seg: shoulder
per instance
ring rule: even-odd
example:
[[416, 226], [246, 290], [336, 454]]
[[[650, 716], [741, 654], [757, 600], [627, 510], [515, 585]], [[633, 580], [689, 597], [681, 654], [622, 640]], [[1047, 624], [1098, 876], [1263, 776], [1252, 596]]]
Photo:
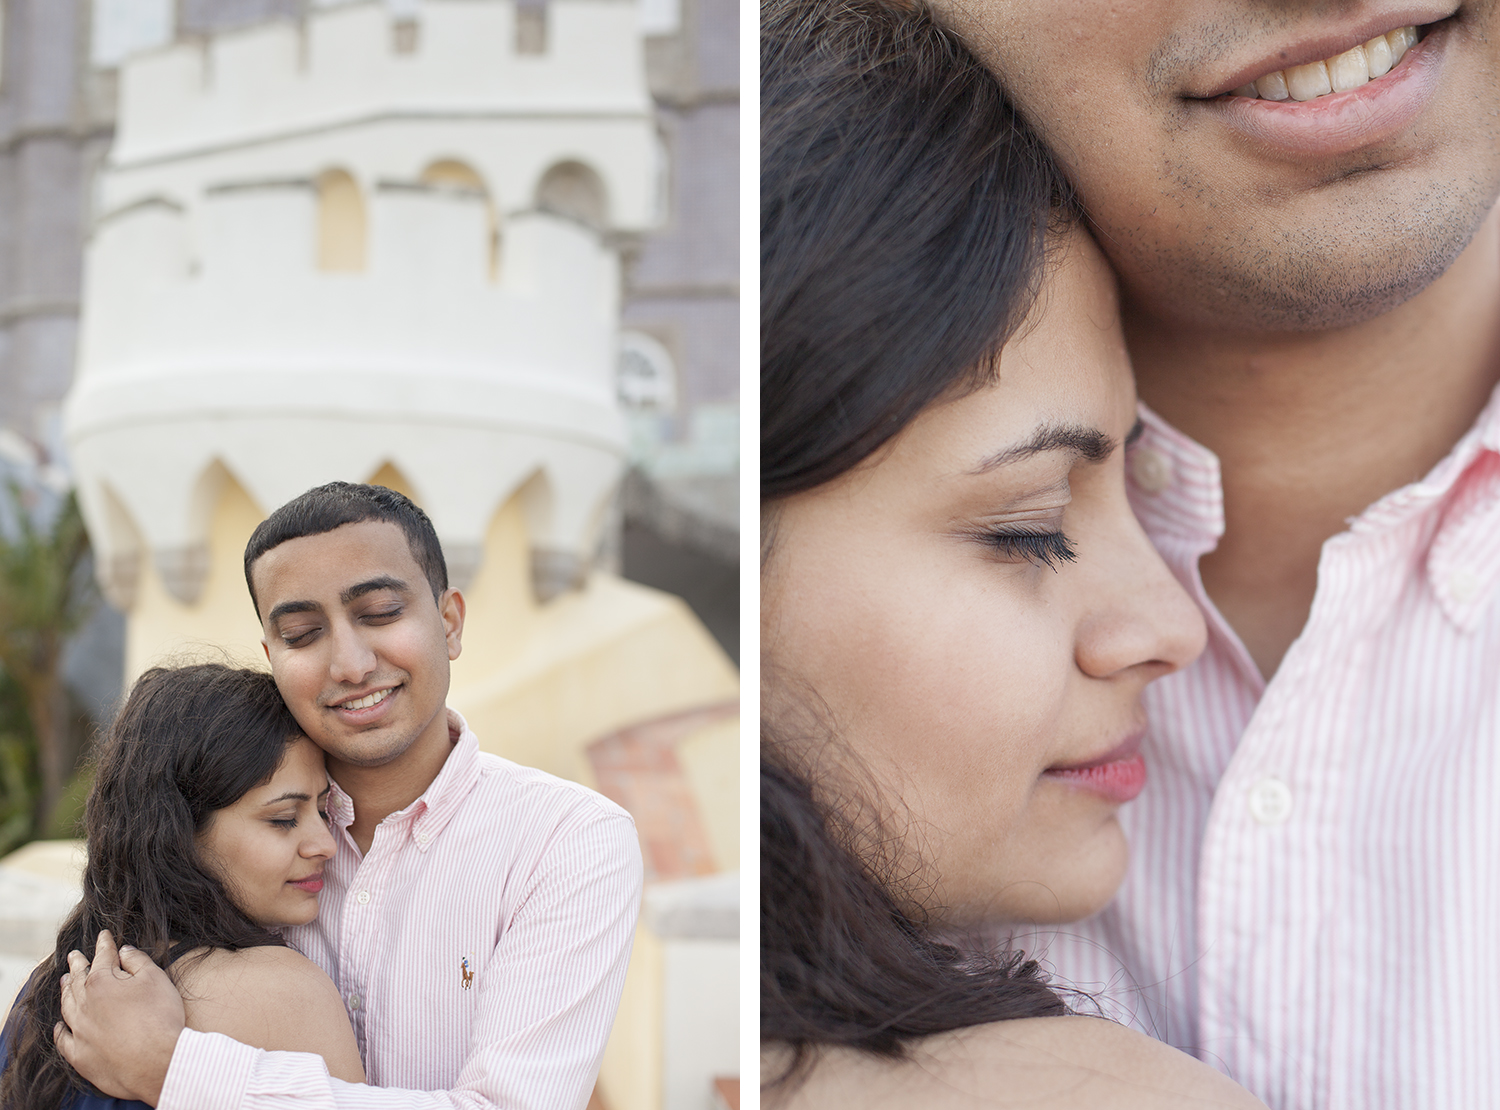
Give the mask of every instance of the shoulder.
[[561, 825], [622, 823], [633, 827], [633, 818], [625, 809], [596, 791], [579, 783], [482, 751], [478, 753], [479, 775], [476, 791], [488, 802], [503, 797], [512, 806], [519, 806], [527, 816]]
[[182, 961], [179, 985], [184, 992], [194, 994], [225, 989], [273, 988], [282, 984], [299, 991], [333, 989], [332, 981], [316, 964], [291, 947], [269, 945], [232, 951], [218, 949], [191, 953]]
[[335, 985], [317, 965], [289, 947], [267, 946], [234, 951], [212, 950], [205, 955], [189, 954], [178, 978], [184, 1001], [187, 1025], [196, 1030], [222, 1033], [243, 1043], [268, 1050], [312, 1051], [324, 1056], [332, 1074], [358, 1082], [364, 1079], [347, 1014]]
[[[764, 1105], [770, 1110], [895, 1108], [919, 1105], [937, 1110], [968, 1110], [993, 1105], [995, 1090], [1005, 1090], [1008, 1100], [1041, 1110], [1265, 1110], [1262, 1103], [1226, 1077], [1184, 1053], [1126, 1027], [1098, 1018], [1074, 1016], [999, 1022], [930, 1037], [912, 1046], [906, 1059], [889, 1060], [848, 1049], [820, 1049], [804, 1073], [765, 1090]], [[775, 1081], [785, 1070], [791, 1055], [774, 1046], [763, 1052], [763, 1081]]]

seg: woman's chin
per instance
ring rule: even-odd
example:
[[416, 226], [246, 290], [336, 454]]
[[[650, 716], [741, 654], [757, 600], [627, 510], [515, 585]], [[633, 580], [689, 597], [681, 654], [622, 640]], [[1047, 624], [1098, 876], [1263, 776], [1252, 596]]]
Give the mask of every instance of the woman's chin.
[[285, 927], [308, 925], [317, 918], [317, 905], [315, 901], [312, 906], [295, 914], [286, 915], [289, 919], [280, 924]]
[[1052, 851], [1027, 854], [1038, 863], [1026, 876], [1010, 876], [997, 885], [997, 894], [981, 905], [976, 899], [968, 913], [957, 911], [949, 922], [956, 927], [966, 929], [1006, 926], [1036, 926], [1069, 924], [1095, 915], [1111, 901], [1124, 879], [1129, 861], [1129, 847], [1118, 821], [1112, 817], [1081, 845], [1051, 845]]

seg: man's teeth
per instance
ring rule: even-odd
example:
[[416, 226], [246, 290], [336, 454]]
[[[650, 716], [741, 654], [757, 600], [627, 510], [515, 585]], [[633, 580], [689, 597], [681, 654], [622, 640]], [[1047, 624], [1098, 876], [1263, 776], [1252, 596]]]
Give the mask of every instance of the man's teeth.
[[1399, 62], [1409, 48], [1417, 42], [1416, 26], [1407, 26], [1392, 31], [1330, 59], [1267, 74], [1254, 82], [1233, 90], [1232, 95], [1277, 101], [1290, 100], [1303, 102], [1336, 92], [1349, 91], [1386, 74]]
[[372, 693], [360, 699], [339, 704], [339, 708], [354, 710], [366, 708], [377, 704], [385, 699], [391, 691], [387, 689]]

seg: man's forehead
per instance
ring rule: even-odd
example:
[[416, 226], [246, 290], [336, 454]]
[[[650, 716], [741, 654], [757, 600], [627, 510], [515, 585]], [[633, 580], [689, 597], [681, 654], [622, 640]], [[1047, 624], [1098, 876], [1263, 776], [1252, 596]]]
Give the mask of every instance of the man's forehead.
[[337, 597], [362, 584], [383, 578], [408, 585], [422, 577], [404, 532], [394, 523], [383, 521], [366, 521], [344, 525], [328, 532], [291, 539], [267, 551], [251, 567], [260, 606], [266, 611], [296, 595], [298, 599], [325, 601]]

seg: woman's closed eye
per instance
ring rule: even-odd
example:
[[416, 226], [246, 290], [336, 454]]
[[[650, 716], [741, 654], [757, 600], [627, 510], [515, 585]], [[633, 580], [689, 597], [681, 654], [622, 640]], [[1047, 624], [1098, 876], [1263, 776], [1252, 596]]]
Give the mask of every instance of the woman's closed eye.
[[1060, 563], [1076, 560], [1076, 551], [1067, 536], [1059, 530], [1008, 527], [1003, 529], [987, 529], [978, 538], [1008, 560], [1023, 561], [1057, 570]]

